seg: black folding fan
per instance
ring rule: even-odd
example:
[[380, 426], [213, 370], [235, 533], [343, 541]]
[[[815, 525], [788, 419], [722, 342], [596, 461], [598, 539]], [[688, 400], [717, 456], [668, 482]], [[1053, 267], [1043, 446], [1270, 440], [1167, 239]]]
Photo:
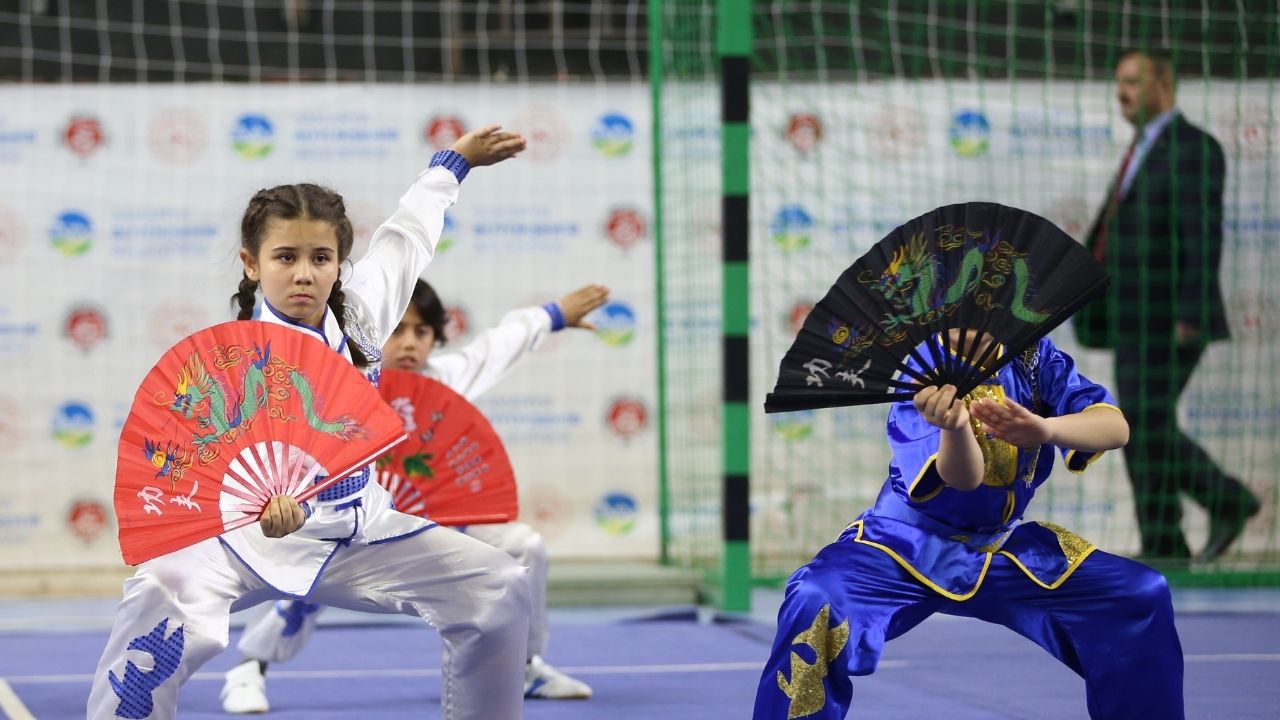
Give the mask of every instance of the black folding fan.
[[[909, 400], [921, 386], [952, 384], [960, 396], [965, 395], [1103, 291], [1109, 279], [1101, 265], [1083, 247], [1049, 221], [1031, 213], [993, 203], [974, 202], [941, 207], [897, 227], [846, 270], [809, 315], [781, 364], [776, 385], [765, 401], [766, 413]], [[980, 333], [988, 333], [996, 342], [980, 348]], [[949, 330], [966, 328], [978, 332], [954, 333]]]

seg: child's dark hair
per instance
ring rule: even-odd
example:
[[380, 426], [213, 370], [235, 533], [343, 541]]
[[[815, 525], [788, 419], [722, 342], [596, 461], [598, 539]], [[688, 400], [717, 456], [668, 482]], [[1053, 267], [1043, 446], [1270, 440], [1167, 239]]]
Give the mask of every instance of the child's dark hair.
[[[304, 183], [259, 190], [250, 201], [241, 222], [241, 247], [257, 258], [266, 228], [272, 219], [292, 220], [299, 219], [328, 222], [333, 226], [338, 242], [338, 261], [343, 263], [349, 256], [353, 246], [353, 231], [342, 197], [333, 190], [313, 184]], [[237, 319], [246, 320], [252, 317], [259, 282], [250, 279], [246, 273], [242, 277], [238, 290], [230, 300], [239, 307]], [[326, 303], [341, 328], [345, 330], [346, 319], [341, 281], [336, 280]], [[368, 360], [356, 343], [347, 343], [353, 362], [358, 367], [367, 366]]]
[[428, 283], [420, 279], [416, 283], [409, 303], [418, 312], [424, 323], [432, 327], [436, 344], [443, 345], [446, 341], [445, 333], [446, 315], [444, 307], [437, 293]]

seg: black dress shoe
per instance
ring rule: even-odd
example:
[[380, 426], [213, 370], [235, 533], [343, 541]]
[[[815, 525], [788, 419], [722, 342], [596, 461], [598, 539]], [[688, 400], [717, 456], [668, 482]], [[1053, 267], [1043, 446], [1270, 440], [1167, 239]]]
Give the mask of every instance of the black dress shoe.
[[1211, 518], [1210, 528], [1206, 545], [1198, 557], [1199, 561], [1212, 561], [1218, 559], [1240, 536], [1248, 519], [1257, 514], [1260, 509], [1260, 502], [1249, 492], [1235, 504], [1222, 510]]

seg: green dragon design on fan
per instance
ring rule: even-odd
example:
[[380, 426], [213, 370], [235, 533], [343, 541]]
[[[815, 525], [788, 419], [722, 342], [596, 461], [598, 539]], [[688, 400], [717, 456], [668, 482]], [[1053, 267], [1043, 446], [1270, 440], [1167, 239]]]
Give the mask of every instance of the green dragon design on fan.
[[859, 275], [859, 282], [879, 292], [895, 309], [886, 313], [881, 324], [883, 344], [890, 345], [905, 339], [907, 325], [931, 325], [942, 314], [952, 314], [961, 300], [971, 295], [975, 302], [985, 310], [992, 311], [999, 307], [996, 296], [1012, 278], [1015, 285], [1008, 310], [1015, 318], [1028, 323], [1038, 323], [1048, 318], [1050, 313], [1031, 310], [1026, 303], [1030, 290], [1030, 271], [1025, 252], [1020, 252], [998, 234], [993, 237], [984, 232], [946, 225], [937, 229], [937, 248], [942, 253], [964, 252], [958, 274], [947, 288], [940, 285], [942, 259], [939, 252], [933, 251], [923, 233], [918, 233], [895, 251], [889, 263], [878, 276], [868, 269]]
[[[353, 418], [344, 415], [332, 420], [323, 419], [316, 409], [316, 398], [308, 380], [298, 369], [271, 355], [269, 342], [265, 350], [255, 347], [252, 360], [245, 348], [238, 346], [217, 346], [212, 350], [213, 362], [219, 372], [211, 374], [198, 354], [192, 354], [179, 373], [169, 408], [188, 419], [194, 419], [196, 427], [209, 432], [193, 434], [193, 444], [199, 449], [201, 461], [210, 462], [218, 453], [210, 446], [221, 442], [231, 442], [242, 432], [247, 432], [264, 407], [271, 417], [287, 422], [297, 419], [285, 411], [284, 404], [293, 392], [297, 394], [306, 423], [315, 430], [347, 440], [364, 436], [364, 430]], [[227, 374], [242, 367], [243, 373], [238, 384], [231, 383]]]

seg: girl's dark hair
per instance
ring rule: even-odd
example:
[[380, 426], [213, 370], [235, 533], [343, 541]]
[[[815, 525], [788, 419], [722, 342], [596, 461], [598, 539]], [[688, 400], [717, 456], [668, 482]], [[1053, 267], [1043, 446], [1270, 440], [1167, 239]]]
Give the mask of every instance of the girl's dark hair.
[[409, 304], [418, 312], [424, 323], [432, 327], [436, 344], [444, 345], [446, 341], [444, 329], [446, 322], [446, 313], [443, 305], [436, 291], [426, 282], [420, 279], [416, 281]]
[[[257, 258], [265, 231], [271, 219], [291, 220], [300, 219], [327, 222], [333, 226], [338, 242], [338, 261], [343, 263], [349, 256], [353, 246], [353, 230], [342, 197], [333, 190], [313, 184], [304, 183], [259, 190], [250, 200], [241, 222], [241, 247]], [[239, 309], [237, 319], [246, 320], [252, 317], [258, 282], [250, 279], [246, 272], [231, 300]], [[339, 280], [333, 284], [327, 303], [341, 329], [345, 330], [346, 319], [344, 305], [345, 297]], [[347, 343], [353, 362], [358, 367], [366, 366], [369, 361], [356, 343]]]

